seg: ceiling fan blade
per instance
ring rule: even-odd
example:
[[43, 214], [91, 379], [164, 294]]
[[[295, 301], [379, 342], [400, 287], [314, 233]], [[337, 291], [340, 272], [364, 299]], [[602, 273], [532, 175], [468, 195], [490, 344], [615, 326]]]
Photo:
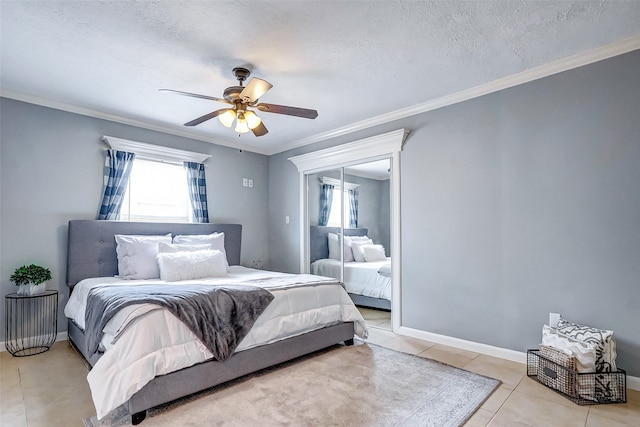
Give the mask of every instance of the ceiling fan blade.
[[262, 122], [258, 125], [258, 126], [251, 130], [256, 137], [262, 136], [268, 133], [268, 130]]
[[225, 99], [211, 96], [197, 94], [186, 92], [168, 89], [159, 89], [159, 91], [164, 91], [191, 97], [199, 98], [204, 99], [230, 104], [230, 102]]
[[217, 110], [200, 117], [189, 122], [184, 124], [184, 126], [195, 126], [213, 118], [229, 110], [229, 109], [226, 108], [224, 109]]
[[239, 95], [241, 100], [248, 100], [249, 103], [255, 102], [269, 90], [274, 86], [267, 81], [257, 78], [253, 77]]
[[286, 106], [273, 104], [262, 103], [255, 106], [257, 108], [261, 111], [266, 112], [294, 116], [311, 119], [315, 119], [318, 115], [318, 112], [315, 110]]

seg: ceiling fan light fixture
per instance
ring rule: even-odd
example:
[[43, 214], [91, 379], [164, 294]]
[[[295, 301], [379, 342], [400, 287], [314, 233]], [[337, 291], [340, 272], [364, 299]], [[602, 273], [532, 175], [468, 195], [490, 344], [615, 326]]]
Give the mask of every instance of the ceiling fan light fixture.
[[228, 109], [227, 111], [222, 114], [218, 115], [219, 120], [225, 127], [230, 128], [233, 124], [234, 121], [236, 117], [236, 111], [232, 109]]
[[247, 111], [244, 113], [244, 117], [246, 121], [249, 128], [250, 129], [254, 129], [260, 125], [262, 121], [259, 116], [252, 111]]
[[247, 122], [245, 118], [244, 113], [240, 112], [238, 115], [235, 130], [235, 132], [240, 133], [248, 133], [250, 129], [249, 128]]
[[247, 109], [252, 108], [258, 111], [311, 119], [315, 119], [318, 115], [317, 110], [265, 103], [258, 103], [258, 99], [273, 87], [270, 82], [254, 77], [245, 85], [243, 84], [251, 74], [250, 70], [244, 67], [236, 67], [232, 71], [238, 81], [238, 85], [227, 87], [222, 94], [224, 98], [220, 98], [169, 89], [159, 89], [162, 91], [166, 91], [186, 96], [215, 101], [227, 104], [225, 108], [218, 109], [188, 122], [183, 125], [190, 127], [196, 126], [216, 117], [226, 128], [234, 127], [235, 132], [239, 134], [251, 132], [257, 137], [264, 136], [269, 132], [261, 119], [256, 112]]

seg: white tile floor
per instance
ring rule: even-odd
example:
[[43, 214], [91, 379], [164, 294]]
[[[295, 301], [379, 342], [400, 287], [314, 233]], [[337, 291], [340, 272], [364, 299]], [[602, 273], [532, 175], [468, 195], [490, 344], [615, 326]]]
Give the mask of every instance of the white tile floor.
[[[370, 342], [389, 348], [437, 360], [464, 369], [499, 379], [504, 382], [472, 417], [465, 426], [505, 426], [562, 427], [566, 426], [597, 427], [640, 426], [640, 392], [629, 390], [627, 404], [584, 406], [578, 406], [527, 377], [525, 365], [411, 338], [396, 335], [389, 330], [389, 312], [362, 310], [370, 327]], [[80, 420], [95, 414], [86, 380], [87, 369], [78, 355], [63, 341], [54, 345], [50, 351], [35, 356], [16, 358], [5, 352], [0, 353], [0, 427], [80, 426]]]
[[359, 308], [369, 327], [369, 337], [367, 341], [392, 349], [440, 361], [453, 366], [501, 380], [502, 384], [464, 426], [473, 427], [479, 426], [502, 427], [573, 427], [618, 427], [629, 426], [640, 427], [640, 391], [627, 390], [627, 404], [579, 406], [526, 376], [526, 365], [455, 348], [416, 339], [397, 335], [390, 331], [390, 313], [378, 310]]

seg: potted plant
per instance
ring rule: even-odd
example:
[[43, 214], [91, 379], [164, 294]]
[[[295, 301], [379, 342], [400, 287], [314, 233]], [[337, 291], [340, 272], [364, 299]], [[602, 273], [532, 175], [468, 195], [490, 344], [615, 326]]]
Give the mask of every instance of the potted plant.
[[46, 287], [43, 283], [52, 279], [51, 273], [49, 269], [44, 267], [33, 264], [28, 266], [24, 265], [16, 269], [9, 279], [18, 287], [17, 293], [21, 295], [34, 295], [39, 294], [45, 291]]

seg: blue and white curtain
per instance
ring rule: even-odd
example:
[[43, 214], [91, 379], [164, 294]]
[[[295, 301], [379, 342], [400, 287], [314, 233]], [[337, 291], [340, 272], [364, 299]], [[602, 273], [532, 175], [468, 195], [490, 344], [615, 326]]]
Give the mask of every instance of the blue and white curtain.
[[125, 152], [113, 150], [108, 150], [106, 156], [104, 172], [104, 194], [99, 214], [97, 220], [118, 220], [123, 199], [127, 187], [128, 181], [135, 156], [134, 153]]
[[319, 220], [318, 222], [320, 226], [326, 226], [328, 222], [332, 204], [334, 185], [328, 184], [322, 184], [320, 194]]
[[204, 164], [193, 162], [183, 162], [187, 173], [188, 189], [194, 217], [197, 223], [209, 223], [209, 217], [207, 203], [205, 169]]
[[349, 228], [358, 228], [358, 201], [359, 191], [352, 189], [348, 190], [349, 198]]

